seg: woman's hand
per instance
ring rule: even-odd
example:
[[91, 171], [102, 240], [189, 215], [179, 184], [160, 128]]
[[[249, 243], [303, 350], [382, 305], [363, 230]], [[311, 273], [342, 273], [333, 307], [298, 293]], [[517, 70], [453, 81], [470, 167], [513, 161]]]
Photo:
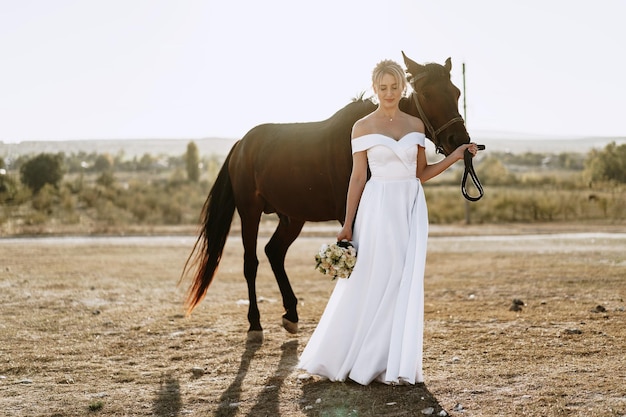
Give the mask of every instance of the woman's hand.
[[343, 240], [352, 241], [352, 227], [346, 224], [345, 224], [338, 234], [337, 235], [337, 241], [339, 242]]
[[453, 156], [455, 160], [460, 160], [464, 158], [464, 156], [465, 150], [469, 150], [470, 153], [474, 156], [477, 154], [478, 150], [478, 145], [472, 142], [472, 143], [460, 145], [451, 155]]

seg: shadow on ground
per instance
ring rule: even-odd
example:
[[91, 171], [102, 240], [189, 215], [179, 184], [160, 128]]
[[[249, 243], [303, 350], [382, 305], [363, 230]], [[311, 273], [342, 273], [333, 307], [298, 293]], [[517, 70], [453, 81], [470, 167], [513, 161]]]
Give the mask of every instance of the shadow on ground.
[[224, 391], [219, 400], [220, 404], [215, 414], [216, 417], [230, 417], [238, 413], [238, 409], [230, 405], [237, 403], [241, 400], [242, 384], [249, 370], [252, 359], [261, 346], [261, 344], [247, 341], [244, 352], [243, 352], [238, 370], [235, 378], [228, 388]]
[[438, 417], [443, 409], [437, 400], [429, 391], [423, 383], [410, 386], [391, 386], [374, 382], [366, 387], [350, 381], [343, 383], [311, 380], [305, 383], [303, 387], [302, 409], [307, 416], [316, 417], [342, 417], [419, 416], [430, 415]]
[[[280, 401], [279, 395], [281, 387], [297, 363], [297, 356], [298, 340], [291, 340], [282, 344], [280, 361], [274, 375], [268, 378], [263, 387], [261, 392], [248, 416], [263, 416], [267, 415], [278, 416], [280, 415], [279, 407]], [[219, 407], [215, 414], [216, 417], [230, 417], [235, 415], [239, 412], [237, 408], [230, 405], [240, 402], [241, 400], [242, 384], [249, 370], [251, 362], [261, 345], [260, 343], [248, 342], [242, 356], [237, 374], [234, 380], [221, 396]]]
[[280, 390], [286, 379], [297, 364], [298, 358], [297, 350], [298, 346], [298, 340], [291, 340], [281, 344], [281, 355], [278, 367], [274, 375], [266, 380], [263, 390], [256, 403], [249, 414], [249, 416], [280, 416], [280, 397], [279, 399]]
[[180, 412], [182, 403], [181, 399], [180, 386], [180, 382], [170, 374], [166, 374], [160, 382], [160, 387], [153, 405], [153, 415], [160, 417], [165, 417], [178, 416]]
[[[343, 417], [424, 416], [423, 410], [430, 411], [430, 415], [438, 416], [443, 409], [436, 399], [423, 384], [408, 386], [393, 386], [377, 383], [373, 383], [368, 386], [362, 386], [351, 381], [343, 383], [332, 382], [312, 378], [302, 382], [302, 395], [298, 402], [298, 407], [303, 414], [312, 417]], [[279, 393], [287, 378], [293, 377], [293, 371], [298, 361], [298, 340], [291, 340], [282, 344], [280, 361], [272, 376], [266, 380], [260, 393], [247, 416], [281, 416]], [[233, 417], [239, 413], [238, 408], [231, 405], [242, 401], [242, 384], [249, 370], [254, 357], [261, 345], [256, 343], [247, 343], [235, 379], [220, 397], [220, 406], [213, 416], [220, 417]]]

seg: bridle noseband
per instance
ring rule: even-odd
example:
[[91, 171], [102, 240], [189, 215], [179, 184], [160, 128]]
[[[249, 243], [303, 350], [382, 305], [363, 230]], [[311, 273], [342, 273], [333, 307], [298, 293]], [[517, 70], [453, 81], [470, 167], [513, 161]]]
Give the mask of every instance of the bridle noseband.
[[[445, 155], [443, 147], [437, 137], [440, 133], [454, 124], [459, 122], [464, 124], [464, 120], [460, 115], [451, 119], [438, 128], [434, 129], [423, 109], [419, 101], [417, 90], [415, 86], [416, 81], [426, 76], [426, 74], [422, 73], [412, 79], [413, 92], [411, 93], [411, 97], [415, 103], [418, 113], [428, 132], [431, 136], [431, 141], [435, 144], [436, 152]], [[484, 193], [483, 188], [475, 172], [473, 165], [473, 156], [467, 149], [464, 154], [464, 160], [465, 168], [461, 185], [461, 191], [463, 196], [470, 201], [478, 201], [483, 197]], [[480, 195], [475, 197], [469, 195], [466, 188], [467, 178], [469, 174]], [[479, 150], [485, 150], [485, 145], [478, 145]]]

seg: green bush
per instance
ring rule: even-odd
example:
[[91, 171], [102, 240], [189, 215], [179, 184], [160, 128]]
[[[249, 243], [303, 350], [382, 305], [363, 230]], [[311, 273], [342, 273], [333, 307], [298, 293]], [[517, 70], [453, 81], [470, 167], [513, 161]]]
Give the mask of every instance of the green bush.
[[32, 207], [36, 210], [40, 212], [45, 213], [49, 215], [53, 213], [54, 209], [58, 206], [59, 200], [59, 196], [57, 190], [53, 185], [49, 184], [45, 184], [33, 198], [32, 201]]
[[185, 157], [187, 176], [188, 180], [192, 182], [198, 182], [200, 177], [200, 161], [198, 148], [194, 141], [188, 143], [186, 152]]
[[428, 204], [430, 222], [436, 224], [459, 223], [465, 221], [466, 207], [469, 207], [471, 223], [488, 223], [574, 221], [597, 221], [618, 223], [626, 221], [626, 195], [623, 188], [607, 183], [592, 192], [587, 189], [573, 189], [554, 187], [529, 187], [490, 186], [486, 187], [484, 197], [477, 202], [472, 202], [467, 205], [458, 188], [449, 186], [424, 187]]
[[613, 181], [619, 183], [626, 183], [626, 143], [618, 146], [614, 141], [606, 146], [603, 150], [592, 150], [585, 162], [585, 174], [589, 181]]
[[24, 163], [20, 168], [21, 182], [27, 186], [36, 194], [47, 184], [57, 187], [60, 183], [64, 174], [62, 162], [63, 158], [62, 154], [52, 154], [42, 153]]
[[0, 203], [5, 203], [12, 202], [15, 198], [18, 192], [18, 184], [12, 176], [4, 174], [0, 174]]

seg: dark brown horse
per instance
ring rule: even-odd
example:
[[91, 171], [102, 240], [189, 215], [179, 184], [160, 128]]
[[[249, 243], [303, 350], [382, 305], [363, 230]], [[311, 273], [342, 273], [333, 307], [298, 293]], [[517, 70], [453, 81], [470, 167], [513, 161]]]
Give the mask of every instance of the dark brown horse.
[[[284, 309], [283, 325], [287, 331], [294, 333], [298, 330], [297, 299], [291, 287], [284, 265], [287, 250], [300, 233], [306, 221], [344, 221], [346, 197], [352, 162], [351, 149], [351, 128], [356, 121], [375, 110], [376, 105], [369, 100], [355, 100], [326, 120], [318, 122], [283, 124], [266, 124], [255, 127], [233, 146], [222, 167], [205, 203], [202, 214], [203, 227], [183, 271], [183, 277], [191, 264], [196, 268], [188, 295], [187, 304], [189, 313], [203, 299], [219, 264], [235, 210], [239, 212], [244, 250], [244, 275], [247, 282], [249, 301], [249, 338], [263, 339], [256, 292], [258, 230], [262, 213], [277, 213], [279, 220], [277, 228], [264, 249], [274, 273], [282, 296]], [[450, 79], [451, 62], [449, 57], [444, 66], [437, 64], [419, 65], [403, 55], [414, 91], [410, 97], [402, 99], [399, 107], [407, 113], [421, 117], [427, 127], [427, 136], [443, 154], [448, 154], [470, 139], [458, 110], [459, 89], [453, 85]]]

